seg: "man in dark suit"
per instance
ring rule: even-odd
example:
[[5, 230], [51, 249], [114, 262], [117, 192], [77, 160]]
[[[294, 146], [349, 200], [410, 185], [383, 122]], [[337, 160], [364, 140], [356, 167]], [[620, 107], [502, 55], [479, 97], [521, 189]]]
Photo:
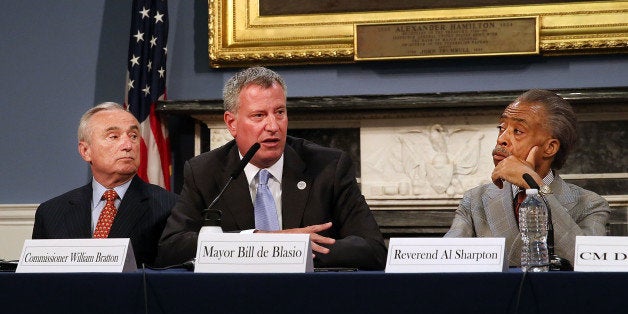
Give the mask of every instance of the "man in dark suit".
[[[134, 116], [116, 103], [103, 103], [87, 111], [80, 120], [78, 131], [78, 150], [82, 158], [90, 164], [93, 180], [86, 185], [56, 197], [41, 204], [37, 209], [32, 239], [103, 238], [130, 238], [138, 267], [144, 264], [153, 265], [157, 252], [157, 244], [171, 210], [178, 196], [158, 186], [146, 183], [136, 175], [140, 160], [140, 125]], [[107, 200], [102, 199], [106, 191], [113, 196], [111, 206]], [[105, 222], [110, 218], [110, 223]]]
[[[309, 233], [314, 253], [314, 267], [355, 267], [363, 269], [383, 269], [386, 258], [386, 248], [378, 226], [358, 187], [352, 162], [348, 156], [340, 150], [323, 147], [302, 139], [286, 136], [288, 121], [286, 102], [286, 87], [284, 81], [277, 73], [262, 67], [255, 67], [239, 72], [227, 82], [223, 91], [225, 107], [224, 120], [234, 140], [219, 148], [196, 157], [186, 162], [184, 169], [184, 184], [180, 199], [173, 209], [160, 242], [158, 263], [164, 265], [178, 264], [195, 257], [198, 233], [203, 224], [202, 212], [215, 198], [241, 159], [253, 144], [258, 143], [262, 146], [244, 169], [244, 173], [233, 182], [213, 208], [222, 210], [222, 227], [224, 231], [290, 233]], [[260, 214], [256, 204], [260, 199], [260, 177], [266, 170], [269, 175], [268, 185], [273, 205], [270, 213]]]
[[561, 168], [578, 141], [576, 116], [568, 102], [554, 93], [544, 90], [531, 90], [522, 94], [506, 108], [500, 119], [496, 146], [493, 151], [493, 158], [495, 167], [491, 176], [493, 183], [480, 186], [466, 192], [457, 210], [451, 227], [445, 237], [504, 237], [506, 241], [506, 256], [510, 266], [520, 266], [522, 240], [519, 232], [518, 219], [514, 210], [515, 205], [513, 200], [520, 189], [531, 188], [523, 178], [524, 173], [529, 174], [540, 187], [539, 191], [545, 198], [551, 211], [555, 240], [555, 254], [573, 263], [575, 251], [575, 237], [579, 235], [605, 236], [610, 210], [607, 201], [597, 194], [562, 180], [557, 171]]

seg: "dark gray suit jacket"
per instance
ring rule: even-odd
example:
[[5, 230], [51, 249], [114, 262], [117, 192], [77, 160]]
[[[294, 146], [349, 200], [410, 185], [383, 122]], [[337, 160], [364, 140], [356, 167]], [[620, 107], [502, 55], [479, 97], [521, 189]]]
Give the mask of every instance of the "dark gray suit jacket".
[[[386, 261], [386, 248], [378, 226], [357, 184], [352, 162], [346, 154], [339, 150], [320, 146], [302, 139], [288, 137], [284, 153], [284, 165], [282, 183], [282, 229], [303, 227], [332, 221], [334, 227], [320, 234], [337, 239], [329, 254], [315, 254], [314, 267], [357, 267], [363, 269], [383, 269]], [[223, 146], [191, 159], [184, 165], [184, 184], [179, 201], [174, 207], [160, 242], [158, 264], [163, 266], [181, 263], [195, 256], [198, 233], [203, 223], [201, 213], [214, 199], [240, 161], [235, 140]], [[254, 229], [254, 211], [246, 177], [243, 173], [234, 180], [213, 208], [222, 210], [222, 227], [225, 232]], [[296, 187], [299, 181], [306, 182], [306, 188], [302, 190]]]
[[[157, 254], [157, 244], [171, 210], [175, 203], [178, 196], [158, 186], [146, 183], [135, 175], [121, 202], [110, 231], [109, 238], [130, 238], [138, 267], [143, 264], [152, 265]], [[91, 221], [92, 182], [86, 185], [56, 197], [43, 203], [37, 208], [32, 236], [33, 239], [55, 239], [92, 238]]]
[[[466, 192], [457, 210], [451, 228], [444, 237], [504, 237], [506, 245], [506, 256], [510, 266], [520, 266], [520, 259], [522, 242], [517, 222], [514, 215], [513, 206], [513, 197], [510, 183], [506, 182], [501, 190], [492, 183], [474, 188]], [[606, 234], [606, 226], [610, 213], [610, 209], [606, 200], [597, 194], [565, 182], [557, 174], [550, 186], [554, 194], [546, 195], [552, 215], [555, 239], [555, 252], [558, 256], [568, 259], [573, 265], [575, 250], [575, 239], [576, 235], [600, 236]]]

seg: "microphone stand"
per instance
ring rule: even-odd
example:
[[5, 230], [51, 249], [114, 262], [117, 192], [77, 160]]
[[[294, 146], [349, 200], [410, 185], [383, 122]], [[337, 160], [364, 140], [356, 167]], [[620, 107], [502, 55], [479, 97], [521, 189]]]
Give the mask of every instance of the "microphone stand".
[[573, 270], [573, 267], [569, 261], [555, 254], [554, 245], [554, 232], [552, 218], [551, 214], [551, 210], [547, 201], [544, 195], [540, 194], [541, 198], [546, 205], [548, 212], [548, 243], [549, 267], [550, 271], [566, 271]]
[[222, 233], [221, 222], [222, 211], [217, 209], [212, 208], [230, 184], [234, 177], [230, 177], [227, 182], [217, 196], [208, 207], [207, 209], [203, 210], [202, 214], [204, 218], [203, 226], [200, 232], [209, 232]]
[[212, 202], [207, 209], [203, 210], [202, 214], [204, 218], [204, 222], [200, 232], [209, 232], [222, 233], [221, 222], [221, 217], [222, 213], [221, 210], [215, 209], [212, 208], [230, 185], [240, 174], [261, 146], [259, 143], [254, 143], [242, 158], [238, 166], [231, 174], [229, 178], [221, 190]]
[[[549, 271], [556, 271], [573, 270], [573, 267], [569, 261], [555, 254], [554, 243], [554, 231], [551, 212], [551, 209], [548, 202], [543, 194], [539, 193], [539, 195], [545, 204], [547, 209], [548, 217], [548, 222], [547, 227], [548, 231], [547, 240], [548, 251], [549, 261]], [[534, 180], [528, 173], [524, 173], [523, 178], [526, 182], [531, 188], [539, 190], [540, 188], [538, 184]]]
[[[249, 149], [243, 157], [238, 166], [232, 173], [224, 186], [208, 207], [209, 208], [203, 210], [201, 214], [204, 218], [203, 227], [199, 230], [199, 235], [203, 233], [223, 233], [221, 222], [222, 210], [212, 208], [217, 202], [233, 180], [237, 178], [261, 146], [259, 143], [254, 143]], [[189, 270], [193, 270], [195, 266], [195, 258], [192, 259], [180, 265]]]

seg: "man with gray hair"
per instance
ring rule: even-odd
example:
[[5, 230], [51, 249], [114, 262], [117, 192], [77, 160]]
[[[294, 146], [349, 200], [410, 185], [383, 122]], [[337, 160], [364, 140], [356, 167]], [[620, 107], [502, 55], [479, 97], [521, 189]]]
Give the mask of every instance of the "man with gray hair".
[[173, 209], [160, 242], [158, 263], [165, 266], [182, 263], [195, 257], [198, 233], [203, 224], [203, 213], [217, 196], [242, 158], [253, 145], [260, 145], [259, 149], [218, 201], [213, 207], [222, 211], [221, 227], [224, 231], [288, 233], [310, 234], [315, 267], [348, 267], [364, 269], [383, 269], [386, 258], [386, 248], [378, 226], [357, 184], [352, 161], [344, 151], [320, 146], [303, 139], [287, 136], [288, 117], [286, 103], [286, 83], [277, 73], [262, 67], [253, 67], [235, 74], [225, 85], [223, 92], [225, 124], [234, 139], [223, 146], [190, 159], [184, 165], [184, 183], [180, 199]]
[[519, 230], [514, 200], [520, 189], [531, 188], [523, 178], [523, 174], [529, 174], [540, 188], [539, 192], [545, 197], [550, 211], [554, 230], [555, 254], [573, 263], [575, 251], [575, 237], [579, 235], [599, 236], [606, 234], [606, 225], [611, 211], [606, 200], [595, 193], [565, 182], [557, 173], [578, 141], [576, 116], [568, 102], [550, 91], [533, 89], [522, 94], [504, 110], [499, 121], [497, 143], [492, 153], [495, 166], [491, 176], [493, 183], [474, 188], [466, 192], [457, 210], [451, 227], [444, 237], [504, 237], [506, 241], [506, 256], [511, 266], [520, 266], [520, 258], [522, 243]]
[[116, 103], [106, 102], [89, 109], [81, 118], [78, 129], [78, 152], [85, 161], [89, 163], [93, 177], [90, 183], [49, 200], [41, 204], [36, 211], [35, 222], [32, 235], [33, 239], [106, 238], [130, 238], [137, 263], [140, 267], [144, 264], [153, 265], [157, 252], [157, 244], [171, 210], [178, 196], [158, 186], [146, 183], [136, 175], [140, 162], [140, 144], [139, 123], [133, 115]]

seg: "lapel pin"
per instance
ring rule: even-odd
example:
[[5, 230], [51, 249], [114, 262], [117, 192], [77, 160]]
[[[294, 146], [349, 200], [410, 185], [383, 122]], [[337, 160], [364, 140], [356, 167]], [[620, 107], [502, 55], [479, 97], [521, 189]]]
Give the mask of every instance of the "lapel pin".
[[307, 184], [303, 181], [299, 181], [297, 184], [297, 188], [300, 190], [304, 190], [306, 188]]

